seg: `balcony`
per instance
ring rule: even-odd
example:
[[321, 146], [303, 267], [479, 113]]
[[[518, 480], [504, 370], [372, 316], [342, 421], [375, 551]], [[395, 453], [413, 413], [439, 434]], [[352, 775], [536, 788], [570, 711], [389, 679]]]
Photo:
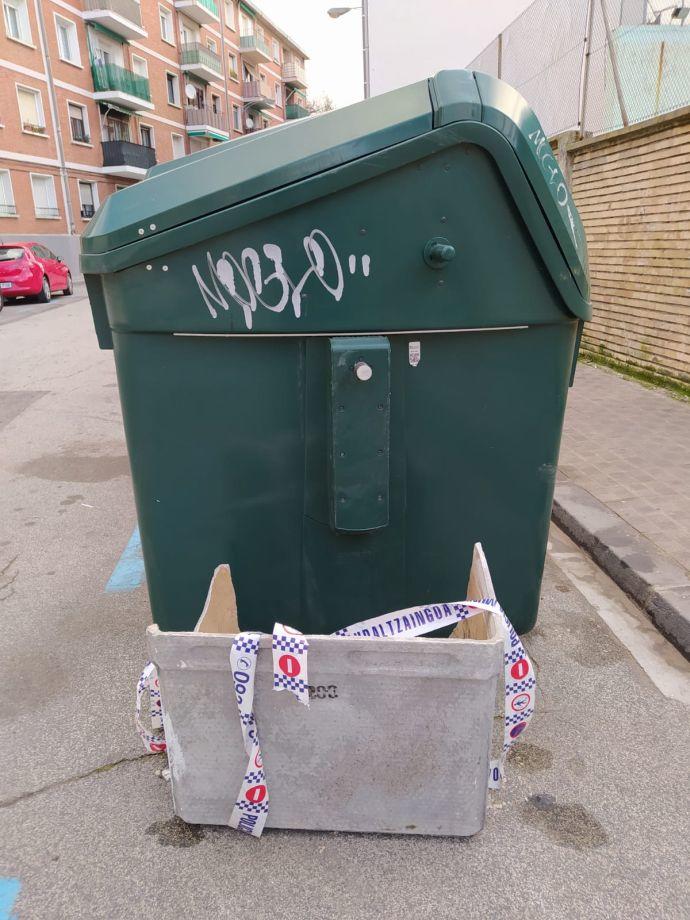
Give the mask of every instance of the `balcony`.
[[35, 206], [35, 216], [40, 219], [58, 219], [60, 215], [58, 207], [43, 207]]
[[0, 203], [0, 217], [17, 217], [17, 210], [15, 204], [4, 203]]
[[304, 89], [307, 85], [304, 67], [296, 62], [291, 62], [283, 64], [282, 73], [282, 78], [284, 82], [292, 86]]
[[274, 105], [274, 100], [265, 94], [261, 82], [257, 80], [243, 81], [242, 92], [243, 101], [246, 105], [259, 109], [263, 109]]
[[134, 111], [147, 110], [153, 110], [154, 106], [151, 100], [148, 78], [136, 74], [116, 64], [106, 64], [94, 59], [92, 63], [92, 73], [95, 91], [94, 97], [96, 101], [111, 103]]
[[240, 52], [245, 62], [254, 64], [271, 62], [272, 55], [268, 45], [262, 37], [253, 33], [248, 35], [242, 35], [240, 38]]
[[148, 169], [156, 164], [156, 157], [154, 148], [124, 140], [102, 141], [103, 161], [103, 173], [133, 179], [143, 179]]
[[220, 22], [218, 7], [215, 0], [175, 0], [175, 8], [196, 22], [201, 25], [206, 25]]
[[297, 103], [288, 103], [286, 106], [286, 118], [287, 120], [302, 118], [308, 116], [310, 113], [304, 105]]
[[142, 25], [140, 4], [133, 0], [85, 0], [85, 6], [83, 17], [85, 21], [97, 23], [129, 41], [134, 39], [147, 37], [147, 33]]
[[214, 112], [209, 106], [192, 107], [194, 106], [187, 106], [184, 111], [187, 134], [191, 137], [206, 138], [218, 141], [224, 141], [229, 139], [230, 134], [227, 113]]
[[221, 58], [200, 42], [182, 44], [180, 56], [181, 70], [186, 73], [191, 73], [207, 83], [222, 76], [222, 65]]

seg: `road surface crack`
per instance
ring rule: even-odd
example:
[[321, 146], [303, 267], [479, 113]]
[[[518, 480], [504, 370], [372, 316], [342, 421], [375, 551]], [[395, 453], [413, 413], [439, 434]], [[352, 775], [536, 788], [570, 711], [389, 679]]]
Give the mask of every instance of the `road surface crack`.
[[105, 773], [122, 765], [141, 761], [149, 758], [159, 756], [146, 753], [132, 757], [125, 757], [113, 762], [101, 765], [83, 773], [52, 782], [36, 789], [18, 795], [0, 802], [0, 808], [8, 808], [37, 796], [74, 783], [98, 774]]

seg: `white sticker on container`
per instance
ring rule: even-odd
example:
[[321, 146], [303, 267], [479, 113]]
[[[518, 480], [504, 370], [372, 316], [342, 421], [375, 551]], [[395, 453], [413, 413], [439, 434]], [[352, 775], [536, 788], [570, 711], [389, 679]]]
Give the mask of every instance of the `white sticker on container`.
[[409, 363], [412, 367], [416, 367], [419, 365], [421, 358], [421, 343], [418, 341], [410, 341], [408, 347]]

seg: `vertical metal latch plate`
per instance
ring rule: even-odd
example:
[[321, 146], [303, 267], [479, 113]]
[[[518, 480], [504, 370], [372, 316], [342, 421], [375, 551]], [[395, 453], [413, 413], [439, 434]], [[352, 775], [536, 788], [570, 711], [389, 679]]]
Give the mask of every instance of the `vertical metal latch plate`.
[[343, 336], [330, 339], [331, 373], [330, 389], [331, 409], [330, 462], [331, 479], [330, 488], [331, 524], [334, 530], [353, 533], [370, 531], [387, 526], [389, 517], [389, 434], [390, 412], [390, 343], [385, 336]]

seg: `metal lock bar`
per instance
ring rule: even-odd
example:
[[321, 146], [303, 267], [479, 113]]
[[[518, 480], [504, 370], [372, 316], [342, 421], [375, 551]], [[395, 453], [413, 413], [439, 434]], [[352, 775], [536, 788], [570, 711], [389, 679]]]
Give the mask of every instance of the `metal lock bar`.
[[390, 344], [386, 336], [338, 336], [330, 339], [331, 373], [330, 491], [331, 523], [334, 530], [353, 533], [370, 531], [387, 526], [389, 518], [390, 386]]

